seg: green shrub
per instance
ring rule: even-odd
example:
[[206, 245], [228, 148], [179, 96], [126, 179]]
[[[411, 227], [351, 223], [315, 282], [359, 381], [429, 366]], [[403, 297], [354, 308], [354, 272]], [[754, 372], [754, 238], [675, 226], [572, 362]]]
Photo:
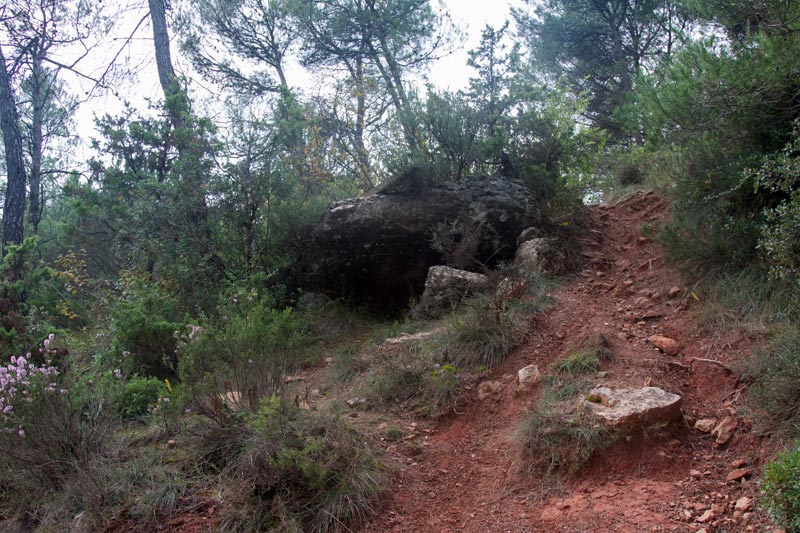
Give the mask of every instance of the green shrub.
[[224, 470], [222, 496], [227, 501], [220, 528], [233, 531], [299, 531], [329, 533], [349, 531], [374, 513], [380, 496], [385, 488], [386, 478], [382, 467], [362, 436], [336, 416], [296, 408], [288, 402], [272, 397], [263, 400], [257, 413], [251, 416], [236, 436], [238, 443], [236, 456], [231, 458]]
[[763, 473], [762, 480], [763, 504], [780, 525], [790, 532], [800, 532], [800, 446], [793, 450], [787, 450], [781, 453], [774, 461], [767, 464]]
[[755, 183], [768, 194], [777, 195], [780, 199], [778, 205], [767, 210], [767, 215], [759, 246], [767, 258], [771, 274], [776, 278], [786, 280], [793, 284], [795, 289], [800, 289], [800, 192], [796, 189], [800, 183], [800, 120], [796, 120], [791, 139], [783, 149], [775, 154], [767, 157], [754, 174]]
[[30, 351], [47, 334], [60, 327], [79, 324], [78, 317], [72, 312], [71, 307], [74, 302], [71, 286], [66, 286], [53, 269], [43, 263], [39, 258], [40, 254], [38, 237], [26, 238], [21, 245], [8, 244], [4, 248], [3, 256], [0, 260], [0, 356], [7, 357], [19, 353]]
[[699, 205], [694, 207], [694, 211], [682, 210], [676, 211], [669, 223], [662, 227], [657, 239], [663, 248], [667, 259], [680, 265], [686, 272], [696, 276], [707, 273], [714, 275], [740, 271], [752, 265], [757, 258], [756, 247], [760, 234], [762, 217], [755, 211], [746, 215], [736, 216], [720, 211], [713, 205]]
[[623, 164], [618, 167], [615, 177], [617, 181], [624, 186], [636, 185], [642, 183], [643, 177], [641, 170], [636, 166], [628, 164]]
[[167, 390], [164, 382], [154, 377], [143, 377], [135, 375], [122, 386], [115, 400], [117, 411], [123, 418], [135, 418], [146, 414], [151, 407], [156, 404], [160, 396]]
[[161, 378], [173, 378], [177, 372], [177, 332], [183, 328], [184, 318], [172, 296], [162, 287], [134, 277], [128, 284], [122, 299], [112, 311], [113, 351], [118, 354], [124, 353], [129, 355], [132, 366], [131, 370], [145, 376], [153, 376]]
[[425, 392], [426, 402], [429, 407], [431, 414], [436, 415], [442, 414], [455, 407], [455, 403], [460, 389], [459, 371], [456, 367], [446, 364], [437, 368], [431, 372]]
[[218, 418], [233, 410], [257, 411], [261, 398], [278, 394], [282, 390], [287, 374], [297, 369], [303, 361], [303, 350], [308, 342], [305, 324], [291, 309], [273, 309], [267, 299], [243, 297], [223, 308], [220, 313], [222, 320], [218, 328], [192, 326], [183, 339], [181, 346], [180, 376], [190, 390], [197, 407], [204, 413]]

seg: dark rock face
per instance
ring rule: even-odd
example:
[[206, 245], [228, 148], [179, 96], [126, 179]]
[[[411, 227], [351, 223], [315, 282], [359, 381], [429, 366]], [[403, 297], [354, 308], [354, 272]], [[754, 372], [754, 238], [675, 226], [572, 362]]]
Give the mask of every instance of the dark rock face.
[[490, 266], [514, 258], [517, 237], [524, 228], [542, 223], [537, 200], [528, 188], [510, 178], [467, 178], [459, 182], [424, 189], [394, 190], [390, 189], [365, 197], [335, 202], [311, 229], [302, 247], [301, 258], [293, 269], [292, 276], [297, 286], [385, 310], [401, 309], [422, 292], [430, 266], [443, 264], [469, 270], [479, 270], [481, 265]]

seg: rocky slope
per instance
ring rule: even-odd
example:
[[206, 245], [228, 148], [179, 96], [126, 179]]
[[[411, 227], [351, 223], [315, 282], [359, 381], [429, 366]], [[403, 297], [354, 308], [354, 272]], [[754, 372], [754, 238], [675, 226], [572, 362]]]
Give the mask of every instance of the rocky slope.
[[[623, 531], [761, 531], [769, 527], [765, 514], [757, 509], [757, 477], [768, 452], [750, 430], [751, 422], [741, 411], [743, 389], [733, 368], [736, 361], [746, 357], [762, 339], [757, 334], [707, 329], [700, 325], [693, 311], [702, 290], [687, 288], [678, 272], [665, 264], [659, 246], [641, 233], [644, 224], [652, 225], [668, 215], [668, 201], [650, 193], [638, 193], [612, 206], [590, 206], [590, 229], [585, 244], [587, 268], [555, 292], [556, 305], [537, 320], [530, 340], [485, 378], [492, 386], [476, 387], [459, 404], [458, 413], [438, 423], [416, 421], [407, 428], [416, 447], [386, 443], [386, 450], [401, 464], [390, 499], [382, 515], [364, 528], [363, 532], [510, 533], [549, 531], [580, 532]], [[682, 396], [683, 423], [624, 439], [598, 455], [575, 477], [567, 477], [562, 485], [521, 474], [514, 433], [540, 393], [541, 386], [518, 392], [516, 371], [533, 363], [543, 370], [590, 338], [607, 337], [615, 358], [596, 377], [596, 385], [614, 388], [654, 386]]]

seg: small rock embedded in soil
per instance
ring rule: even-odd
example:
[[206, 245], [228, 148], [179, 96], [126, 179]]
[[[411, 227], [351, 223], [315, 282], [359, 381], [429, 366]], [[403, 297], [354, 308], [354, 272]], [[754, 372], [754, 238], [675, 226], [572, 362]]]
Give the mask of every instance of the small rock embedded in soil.
[[735, 511], [739, 511], [743, 513], [749, 511], [753, 508], [753, 502], [751, 498], [745, 497], [740, 497], [736, 502], [734, 508]]
[[354, 408], [360, 405], [362, 405], [366, 403], [368, 401], [364, 398], [353, 398], [351, 399], [346, 401], [346, 403], [349, 407]]
[[720, 445], [723, 445], [729, 442], [733, 436], [738, 426], [737, 420], [731, 416], [726, 416], [713, 430], [711, 434], [716, 438], [715, 442]]
[[484, 401], [491, 396], [501, 391], [503, 387], [502, 383], [495, 381], [484, 381], [479, 385], [477, 394], [480, 401]]
[[702, 419], [695, 422], [694, 428], [703, 433], [711, 433], [717, 425], [717, 419]]
[[710, 521], [716, 517], [716, 512], [712, 509], [707, 509], [696, 521], [700, 523], [706, 523]]
[[654, 346], [668, 355], [673, 356], [677, 355], [681, 350], [681, 345], [675, 339], [660, 335], [653, 335], [647, 339], [647, 342]]
[[527, 390], [538, 382], [540, 377], [540, 371], [536, 365], [528, 365], [517, 372], [517, 391], [523, 391]]
[[736, 469], [732, 471], [727, 475], [726, 480], [728, 482], [738, 481], [750, 477], [753, 473], [752, 469], [746, 468], [741, 469]]

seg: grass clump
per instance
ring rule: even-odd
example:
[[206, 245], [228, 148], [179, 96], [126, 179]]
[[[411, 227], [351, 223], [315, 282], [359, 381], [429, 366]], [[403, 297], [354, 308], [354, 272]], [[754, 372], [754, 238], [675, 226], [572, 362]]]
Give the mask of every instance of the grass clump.
[[791, 532], [800, 531], [800, 446], [796, 446], [794, 450], [787, 450], [783, 452], [772, 462], [766, 465], [761, 482], [762, 482], [763, 504], [779, 524]]
[[336, 351], [333, 357], [332, 376], [332, 382], [339, 384], [348, 383], [357, 376], [369, 369], [370, 364], [362, 355], [357, 344], [353, 343], [348, 343]]
[[700, 317], [703, 322], [713, 327], [722, 327], [728, 329], [740, 329], [756, 332], [764, 332], [787, 316], [792, 305], [790, 293], [783, 291], [781, 286], [771, 281], [765, 271], [757, 267], [751, 267], [735, 272], [726, 272], [715, 277], [698, 289], [704, 297], [705, 304], [700, 311]]
[[460, 389], [459, 369], [451, 365], [445, 364], [434, 369], [430, 374], [425, 389], [425, 402], [432, 414], [436, 415], [441, 414], [455, 408], [455, 406]]
[[402, 403], [411, 400], [418, 402], [424, 413], [433, 416], [439, 416], [454, 408], [461, 388], [462, 379], [458, 368], [450, 364], [441, 364], [435, 361], [439, 358], [432, 347], [410, 347], [391, 358], [385, 359], [368, 379], [366, 384], [367, 396], [380, 403], [389, 405]]
[[412, 355], [402, 355], [396, 358], [384, 361], [369, 378], [366, 385], [368, 396], [384, 404], [400, 403], [419, 395], [423, 389], [424, 375], [428, 372], [426, 362]]
[[553, 367], [558, 374], [570, 376], [578, 376], [599, 371], [601, 362], [607, 362], [613, 360], [613, 353], [608, 339], [606, 335], [602, 334], [595, 338], [586, 340], [583, 349], [574, 349], [569, 356], [556, 362]]
[[591, 459], [595, 453], [610, 446], [615, 440], [614, 435], [607, 429], [588, 420], [579, 414], [571, 413], [560, 413], [549, 407], [541, 405], [523, 423], [516, 435], [521, 448], [521, 460], [525, 470], [531, 473], [550, 475], [559, 474], [574, 474]]
[[800, 434], [800, 330], [793, 326], [787, 326], [774, 338], [769, 350], [755, 356], [742, 366], [743, 375], [750, 383], [748, 398], [751, 405], [761, 416], [758, 417], [759, 430], [766, 432], [775, 431], [779, 433], [787, 433], [793, 436]]
[[[559, 372], [541, 377], [543, 389], [542, 394], [530, 416], [523, 422], [516, 434], [520, 449], [520, 461], [524, 470], [530, 474], [541, 474], [552, 476], [577, 473], [599, 451], [607, 448], [617, 441], [618, 434], [599, 424], [584, 411], [575, 408], [576, 399], [594, 386], [593, 382], [580, 377], [587, 361], [595, 363], [589, 367], [595, 368], [599, 357], [596, 352], [587, 351], [577, 352], [563, 361], [569, 361], [562, 366], [570, 371]], [[589, 341], [588, 346], [595, 345], [594, 341]]]
[[529, 332], [528, 315], [513, 308], [500, 308], [485, 295], [479, 295], [471, 300], [461, 311], [450, 316], [446, 319], [452, 362], [457, 366], [467, 368], [476, 368], [482, 366], [492, 367], [504, 359], [512, 349], [521, 344]]
[[596, 354], [590, 351], [582, 350], [575, 350], [569, 356], [558, 361], [554, 364], [554, 368], [557, 373], [571, 376], [575, 376], [590, 373], [598, 372], [600, 362]]
[[595, 386], [594, 382], [584, 379], [577, 379], [570, 376], [566, 376], [558, 375], [554, 376], [543, 376], [541, 380], [543, 387], [542, 403], [554, 403], [573, 399]]
[[385, 489], [386, 477], [384, 471], [372, 450], [361, 435], [335, 415], [298, 409], [288, 402], [276, 397], [263, 399], [258, 412], [225, 434], [235, 439], [234, 453], [227, 456], [223, 472], [222, 497], [227, 503], [220, 527], [224, 531], [250, 531], [334, 533], [346, 531], [364, 521], [375, 512], [380, 495]]

